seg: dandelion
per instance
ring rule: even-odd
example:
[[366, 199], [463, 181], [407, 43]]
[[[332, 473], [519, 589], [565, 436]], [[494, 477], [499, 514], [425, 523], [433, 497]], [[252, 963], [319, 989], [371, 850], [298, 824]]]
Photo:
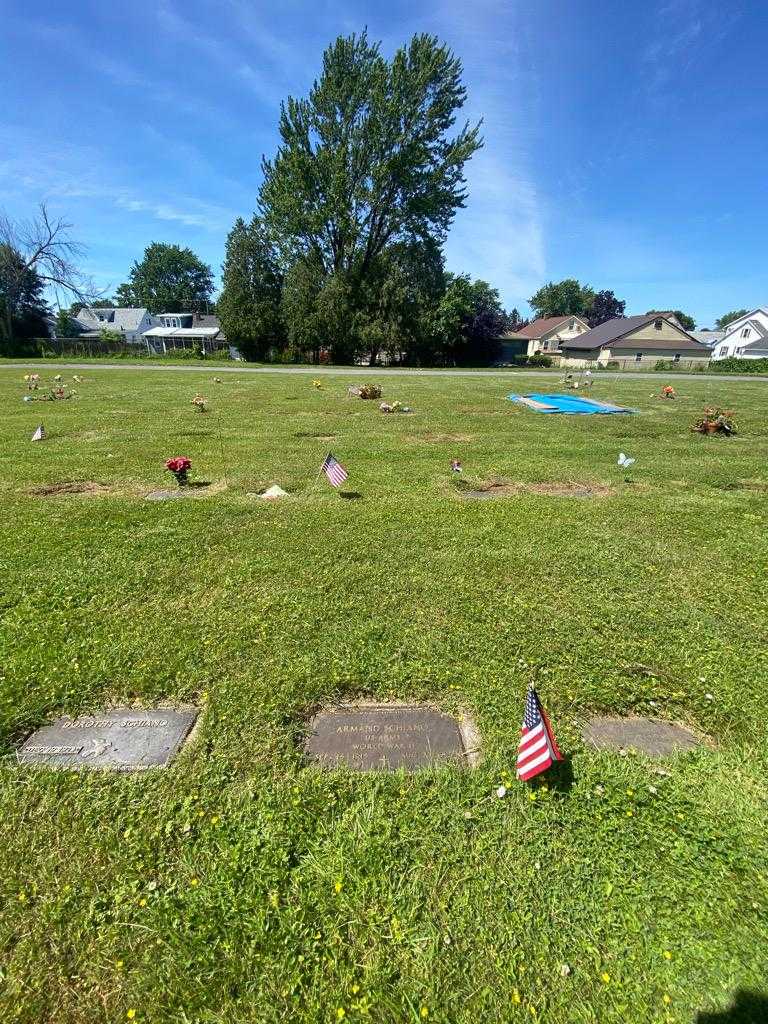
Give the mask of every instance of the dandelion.
[[215, 825], [219, 823], [220, 819], [221, 818], [217, 815], [213, 815], [210, 820], [211, 820], [211, 824]]
[[603, 983], [607, 984], [610, 982], [611, 978], [610, 979], [610, 974], [606, 972], [602, 972], [600, 976]]
[[144, 907], [147, 905], [147, 899], [143, 897], [139, 900], [139, 906]]
[[663, 1001], [665, 1005], [669, 1005], [671, 1002], [671, 997], [667, 994], [665, 993], [662, 998], [662, 1002]]
[[532, 1005], [528, 1005], [530, 1006], [528, 1008], [530, 1013], [533, 1017], [537, 1017], [537, 1012], [536, 1008]]
[[195, 887], [199, 885], [199, 879], [195, 877], [193, 877], [190, 881], [190, 886]]
[[630, 817], [633, 816], [633, 811], [631, 810], [627, 810], [626, 812], [626, 816]]
[[343, 885], [341, 881], [336, 881], [334, 885], [334, 890], [336, 894], [338, 894], [342, 891]]
[[634, 795], [634, 791], [631, 789], [627, 789], [626, 792], [629, 797], [635, 796]]
[[27, 897], [25, 893], [24, 892], [20, 892], [17, 897], [19, 902], [23, 903], [27, 901]]
[[420, 1010], [420, 1016], [424, 1019], [426, 1019], [429, 1015], [429, 1011], [427, 1007], [426, 1006], [422, 1006]]
[[127, 1011], [126, 1016], [127, 1020], [131, 1020], [135, 1019], [136, 1015], [136, 1010], [132, 1008]]
[[351, 988], [352, 995], [353, 994], [357, 994], [360, 990], [360, 986], [357, 984], [353, 984]]
[[336, 1013], [337, 1019], [340, 1020], [344, 1019], [346, 1015], [346, 1010], [342, 1007], [338, 1007]]
[[517, 988], [514, 988], [512, 994], [512, 1002], [515, 1004], [520, 1004], [521, 1000], [521, 996]]
[[121, 960], [117, 960], [115, 965], [118, 970], [122, 969], [125, 963]]
[[672, 960], [672, 955], [671, 951], [667, 950], [664, 950], [663, 953], [664, 958], [668, 961]]
[[536, 800], [536, 794], [532, 792], [530, 793], [529, 794], [529, 801], [531, 802], [535, 802]]

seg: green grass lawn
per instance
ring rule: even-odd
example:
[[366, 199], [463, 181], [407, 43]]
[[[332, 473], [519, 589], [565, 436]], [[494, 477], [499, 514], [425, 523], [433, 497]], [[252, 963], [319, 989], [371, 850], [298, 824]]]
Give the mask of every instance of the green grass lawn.
[[[328, 1022], [694, 1022], [746, 993], [756, 1009], [717, 1020], [768, 1020], [768, 801], [766, 608], [768, 429], [765, 382], [681, 381], [676, 403], [653, 397], [665, 381], [599, 380], [593, 396], [638, 408], [639, 416], [569, 417], [539, 415], [504, 400], [505, 382], [491, 378], [384, 378], [385, 397], [412, 404], [414, 416], [383, 416], [375, 403], [347, 398], [345, 376], [325, 377], [320, 391], [306, 377], [193, 374], [88, 371], [72, 402], [24, 404], [20, 370], [0, 368], [0, 730], [4, 756], [0, 764], [0, 1020], [26, 1024]], [[322, 701], [360, 697], [434, 700], [447, 711], [471, 711], [482, 735], [485, 760], [473, 771], [447, 766], [409, 775], [326, 772], [307, 765], [299, 752], [303, 721]], [[76, 714], [124, 701], [200, 703], [204, 709], [196, 737], [169, 769], [135, 776], [16, 768], [14, 749], [32, 728], [61, 713]], [[595, 712], [654, 714], [687, 723], [712, 738], [712, 746], [664, 763], [586, 750], [578, 725]], [[568, 761], [561, 775], [524, 786], [513, 779], [525, 687], [534, 678]], [[471, 481], [593, 483], [612, 491], [586, 501], [527, 493], [482, 502], [465, 500], [448, 477], [454, 455]], [[162, 462], [174, 454], [192, 457], [194, 477], [213, 482], [209, 492], [182, 502], [146, 503], [146, 492], [170, 484]], [[730, 440], [691, 434], [690, 423], [708, 401], [734, 407], [741, 432]], [[343, 499], [315, 476], [329, 447], [347, 467], [357, 500]], [[30, 488], [72, 480], [95, 480], [108, 488], [92, 495], [32, 497]], [[277, 481], [292, 494], [280, 503], [261, 503], [247, 494]], [[637, 458], [629, 483], [615, 464], [620, 449]], [[211, 411], [201, 416], [189, 403], [197, 390], [210, 399]], [[41, 419], [50, 435], [43, 444], [28, 440]]]

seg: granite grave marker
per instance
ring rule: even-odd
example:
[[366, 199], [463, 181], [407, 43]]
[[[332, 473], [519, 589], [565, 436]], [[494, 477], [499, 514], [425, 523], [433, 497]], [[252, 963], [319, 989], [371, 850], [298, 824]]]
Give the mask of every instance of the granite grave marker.
[[63, 768], [106, 768], [120, 771], [137, 770], [167, 765], [188, 735], [198, 715], [197, 709], [138, 709], [116, 708], [90, 716], [60, 718], [53, 723], [42, 727], [32, 734], [16, 753], [20, 765], [39, 764]]
[[321, 710], [311, 721], [305, 748], [310, 757], [327, 767], [343, 765], [362, 771], [375, 770], [415, 769], [446, 760], [472, 763], [477, 747], [471, 726], [431, 707], [422, 705], [371, 705], [359, 704]]

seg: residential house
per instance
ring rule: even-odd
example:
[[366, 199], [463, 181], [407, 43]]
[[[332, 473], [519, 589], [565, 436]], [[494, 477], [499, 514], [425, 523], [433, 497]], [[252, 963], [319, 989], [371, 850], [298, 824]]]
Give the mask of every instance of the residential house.
[[562, 365], [581, 367], [593, 365], [615, 364], [623, 368], [652, 369], [658, 360], [665, 360], [689, 368], [705, 367], [711, 356], [711, 350], [666, 316], [644, 314], [622, 318], [613, 318], [583, 334], [563, 343]]
[[78, 337], [98, 339], [103, 330], [120, 336], [120, 340], [130, 343], [141, 343], [143, 334], [153, 326], [155, 321], [146, 308], [121, 307], [107, 308], [90, 307], [84, 306], [72, 318], [72, 322], [78, 332]]
[[695, 339], [709, 348], [714, 349], [724, 337], [727, 332], [718, 330], [694, 330], [689, 332]]
[[768, 358], [768, 309], [760, 307], [728, 324], [724, 335], [713, 351], [712, 359], [716, 361], [726, 358], [736, 358], [751, 359]]
[[222, 331], [219, 319], [214, 315], [195, 312], [193, 313], [162, 313], [157, 315], [158, 325], [144, 332], [144, 339], [149, 349], [161, 354], [174, 349], [188, 349], [197, 348], [210, 353], [227, 347], [226, 338]]
[[537, 354], [543, 354], [559, 356], [562, 344], [589, 331], [589, 325], [578, 316], [540, 317], [521, 328], [507, 332], [501, 339], [501, 358], [506, 362], [516, 355], [531, 356]]

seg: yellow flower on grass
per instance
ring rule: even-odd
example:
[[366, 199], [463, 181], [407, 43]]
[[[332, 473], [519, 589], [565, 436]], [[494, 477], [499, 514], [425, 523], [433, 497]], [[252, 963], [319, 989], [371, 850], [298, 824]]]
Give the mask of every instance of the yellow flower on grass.
[[609, 973], [605, 972], [603, 972], [600, 977], [602, 981], [606, 984], [608, 984], [609, 983], [611, 979]]
[[190, 881], [190, 886], [195, 887], [199, 885], [199, 879], [195, 877], [193, 877]]
[[136, 1015], [136, 1010], [132, 1008], [127, 1011], [126, 1016], [127, 1020], [131, 1020], [135, 1019]]
[[668, 950], [664, 950], [663, 953], [664, 958], [669, 961], [672, 959], [672, 955], [671, 951]]
[[343, 886], [342, 882], [338, 881], [336, 881], [334, 885], [334, 890], [338, 895], [342, 890]]
[[25, 893], [21, 892], [22, 893], [19, 893], [17, 898], [19, 902], [23, 903], [27, 901], [27, 897]]
[[520, 1004], [521, 1000], [521, 997], [518, 989], [514, 988], [512, 994], [512, 1002], [515, 1004]]
[[356, 984], [352, 984], [351, 990], [352, 994], [357, 994], [360, 990], [360, 986]]
[[217, 815], [213, 815], [210, 820], [211, 820], [211, 824], [218, 824], [221, 818]]
[[337, 1019], [342, 1020], [346, 1016], [346, 1012], [343, 1007], [338, 1007], [336, 1013]]
[[536, 801], [536, 794], [532, 792], [530, 793], [529, 794], [529, 801], [534, 802]]
[[121, 960], [117, 960], [115, 965], [118, 970], [122, 969], [124, 962]]
[[528, 1008], [530, 1013], [533, 1017], [537, 1017], [537, 1011], [535, 1007], [531, 1005], [530, 1004]]
[[663, 1001], [665, 1005], [669, 1005], [671, 1002], [671, 998], [666, 992], [663, 996], [662, 1001]]
[[625, 815], [630, 817], [633, 816], [633, 811], [631, 810], [627, 810]]
[[427, 1007], [426, 1006], [422, 1006], [420, 1012], [420, 1016], [425, 1019], [429, 1016], [429, 1011]]

